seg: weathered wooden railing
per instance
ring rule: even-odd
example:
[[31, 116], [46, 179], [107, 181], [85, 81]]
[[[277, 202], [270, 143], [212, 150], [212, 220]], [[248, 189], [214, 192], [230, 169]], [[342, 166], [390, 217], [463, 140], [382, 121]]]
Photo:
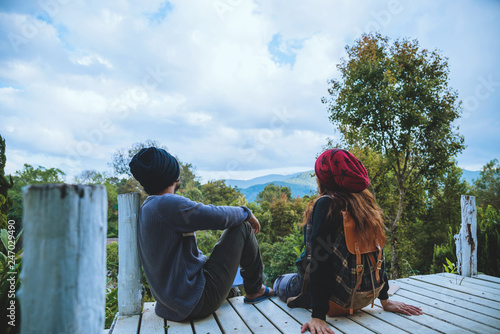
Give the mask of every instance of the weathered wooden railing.
[[142, 273], [138, 249], [137, 238], [138, 218], [140, 203], [140, 193], [127, 193], [118, 195], [118, 226], [119, 236], [118, 240], [119, 246], [119, 262], [118, 285], [118, 296], [119, 314], [123, 316], [127, 316], [140, 314], [142, 310], [142, 295], [143, 289], [141, 281]]
[[[43, 185], [23, 188], [24, 206], [24, 268], [22, 273], [21, 308], [21, 333], [101, 333], [104, 326], [104, 318], [106, 282], [106, 263], [107, 201], [105, 186]], [[141, 269], [136, 238], [140, 197], [139, 193], [129, 193], [118, 196], [119, 208], [119, 259], [118, 292], [119, 316], [131, 316], [138, 319], [142, 306]], [[456, 239], [460, 273], [465, 276], [477, 275], [477, 250], [475, 197], [471, 196], [462, 196], [462, 228]]]
[[21, 330], [23, 334], [34, 333], [101, 333], [104, 326], [106, 281], [106, 262], [107, 204], [106, 188], [102, 186], [42, 185], [23, 188], [24, 210], [23, 214], [24, 234], [23, 270], [21, 274], [22, 286], [20, 293], [21, 317]]
[[454, 236], [456, 245], [457, 267], [460, 275], [470, 277], [478, 274], [477, 259], [477, 248], [478, 244], [477, 239], [477, 213], [475, 201], [475, 196], [461, 195], [461, 203], [462, 217], [461, 228], [458, 234]]

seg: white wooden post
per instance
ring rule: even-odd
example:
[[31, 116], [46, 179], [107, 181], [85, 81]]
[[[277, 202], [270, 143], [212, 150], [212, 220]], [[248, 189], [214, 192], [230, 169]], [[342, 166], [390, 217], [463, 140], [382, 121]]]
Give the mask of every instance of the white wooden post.
[[477, 214], [474, 196], [462, 195], [461, 199], [462, 219], [461, 228], [458, 234], [454, 236], [456, 244], [457, 267], [460, 275], [470, 277], [477, 274]]
[[142, 310], [142, 285], [141, 280], [142, 274], [137, 242], [138, 215], [140, 206], [140, 193], [127, 193], [118, 195], [118, 224], [119, 262], [118, 285], [118, 307], [120, 316], [126, 316], [140, 314]]
[[24, 231], [23, 238], [24, 252], [23, 256], [22, 287], [20, 292], [21, 318], [21, 330], [23, 334], [34, 333], [101, 333], [104, 327], [105, 294], [106, 288], [106, 250], [107, 218], [107, 201], [106, 188], [102, 186], [64, 185], [43, 185], [23, 187], [24, 208], [23, 217]]

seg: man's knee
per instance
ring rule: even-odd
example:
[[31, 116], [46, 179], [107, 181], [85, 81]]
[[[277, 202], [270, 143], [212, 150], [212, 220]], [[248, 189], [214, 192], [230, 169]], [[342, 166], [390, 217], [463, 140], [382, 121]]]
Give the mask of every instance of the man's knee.
[[253, 234], [253, 230], [250, 224], [246, 221], [244, 221], [244, 222], [238, 225], [229, 228], [223, 233], [226, 234], [233, 236], [229, 238], [233, 239], [236, 235], [240, 235], [245, 239], [246, 239]]
[[253, 233], [253, 229], [249, 222], [247, 221], [245, 221], [241, 224], [242, 226], [245, 230], [246, 232]]
[[250, 233], [249, 232], [253, 233], [253, 230], [249, 222], [248, 221], [244, 221], [244, 222], [238, 225], [232, 227], [227, 230], [231, 230], [240, 231], [246, 234]]

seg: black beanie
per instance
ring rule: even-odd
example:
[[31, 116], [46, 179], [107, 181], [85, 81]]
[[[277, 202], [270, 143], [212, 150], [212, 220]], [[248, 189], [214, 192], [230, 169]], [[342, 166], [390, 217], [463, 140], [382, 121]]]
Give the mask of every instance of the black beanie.
[[129, 164], [130, 170], [135, 179], [138, 180], [148, 194], [157, 194], [174, 183], [180, 176], [180, 169], [179, 164], [175, 158], [163, 149], [160, 149], [153, 147], [143, 148], [134, 156]]

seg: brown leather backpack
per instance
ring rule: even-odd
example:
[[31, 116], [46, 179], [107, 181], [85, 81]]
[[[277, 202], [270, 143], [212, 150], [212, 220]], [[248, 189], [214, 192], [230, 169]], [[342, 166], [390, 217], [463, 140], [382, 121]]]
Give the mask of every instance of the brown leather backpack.
[[[342, 211], [345, 239], [348, 250], [351, 254], [356, 255], [356, 267], [357, 279], [355, 288], [351, 294], [349, 313], [352, 314], [354, 310], [360, 309], [370, 304], [373, 304], [386, 282], [380, 283], [380, 275], [381, 267], [384, 261], [383, 252], [384, 243], [380, 243], [376, 238], [364, 242], [361, 237], [355, 233], [355, 222], [348, 211]], [[364, 263], [368, 263], [370, 272], [375, 272], [375, 280], [378, 286], [377, 287], [373, 279], [373, 275], [371, 275], [372, 283], [372, 290], [360, 291], [361, 282], [365, 268]], [[378, 258], [376, 264], [373, 253], [378, 250]]]
[[[327, 314], [331, 316], [348, 314], [372, 304], [372, 308], [375, 300], [386, 283], [381, 281], [380, 273], [382, 265], [384, 261], [383, 250], [384, 244], [373, 238], [363, 242], [362, 236], [355, 234], [355, 223], [349, 212], [346, 210], [342, 211], [345, 240], [348, 252], [356, 258], [354, 271], [356, 272], [355, 282], [351, 281], [349, 285], [354, 287], [348, 295], [348, 300], [343, 300], [345, 308], [334, 301], [334, 295], [330, 299], [330, 310]], [[312, 220], [313, 212], [311, 212], [310, 218], [307, 223], [306, 258], [308, 262], [304, 273], [302, 291], [298, 296], [289, 298], [286, 303], [290, 307], [306, 307], [304, 300], [309, 288], [311, 249], [310, 237], [312, 232]], [[369, 274], [371, 281], [371, 289], [361, 290], [362, 279], [365, 273], [365, 269], [369, 269]], [[374, 252], [378, 251], [378, 258], [375, 262]], [[350, 277], [343, 277], [343, 279], [353, 279]], [[353, 263], [353, 261], [348, 261], [348, 263]]]

